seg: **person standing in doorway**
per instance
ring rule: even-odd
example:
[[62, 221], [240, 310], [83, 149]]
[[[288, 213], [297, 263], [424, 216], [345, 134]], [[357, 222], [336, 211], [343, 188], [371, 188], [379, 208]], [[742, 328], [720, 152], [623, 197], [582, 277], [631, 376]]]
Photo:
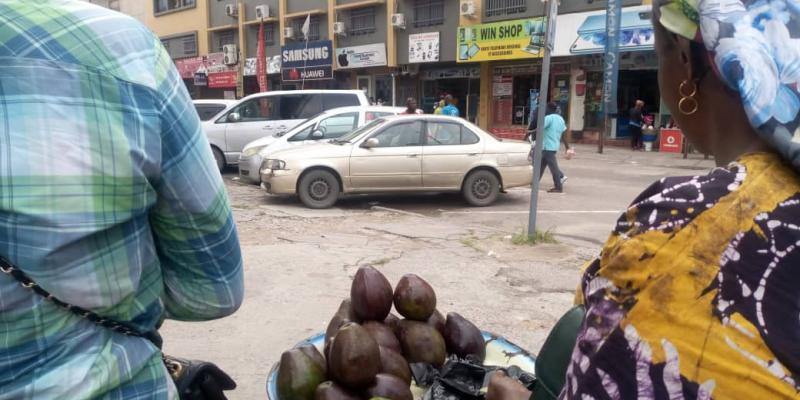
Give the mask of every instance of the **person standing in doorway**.
[[629, 111], [629, 130], [631, 134], [631, 147], [633, 151], [643, 149], [642, 131], [643, 121], [643, 111], [645, 104], [643, 100], [637, 100], [634, 107]]
[[442, 115], [448, 116], [459, 117], [460, 113], [459, 109], [455, 105], [455, 100], [452, 95], [448, 94], [445, 99], [446, 106], [442, 110]]
[[570, 146], [567, 139], [563, 134], [567, 129], [565, 121], [558, 113], [558, 105], [552, 102], [547, 104], [547, 112], [544, 121], [544, 125], [542, 161], [542, 166], [539, 179], [543, 176], [545, 168], [549, 168], [554, 182], [554, 187], [547, 191], [550, 193], [563, 193], [563, 184], [566, 182], [567, 178], [559, 168], [557, 160], [557, 154], [560, 148], [560, 144], [563, 143], [567, 151], [570, 151]]

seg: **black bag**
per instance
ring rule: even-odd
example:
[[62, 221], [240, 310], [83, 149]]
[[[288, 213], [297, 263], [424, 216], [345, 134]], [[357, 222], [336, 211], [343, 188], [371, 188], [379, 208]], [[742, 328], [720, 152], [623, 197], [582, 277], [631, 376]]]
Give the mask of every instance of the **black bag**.
[[[162, 353], [163, 362], [178, 390], [179, 395], [181, 400], [227, 400], [224, 391], [236, 389], [236, 384], [232, 378], [214, 364], [209, 362], [182, 359], [168, 356]], [[150, 332], [143, 334], [127, 324], [102, 317], [88, 310], [61, 301], [37, 284], [26, 274], [17, 268], [7, 260], [0, 256], [0, 271], [9, 275], [19, 282], [22, 286], [29, 289], [60, 307], [80, 317], [88, 320], [96, 324], [121, 334], [140, 337], [150, 340], [160, 349], [162, 345], [160, 335], [156, 332]]]

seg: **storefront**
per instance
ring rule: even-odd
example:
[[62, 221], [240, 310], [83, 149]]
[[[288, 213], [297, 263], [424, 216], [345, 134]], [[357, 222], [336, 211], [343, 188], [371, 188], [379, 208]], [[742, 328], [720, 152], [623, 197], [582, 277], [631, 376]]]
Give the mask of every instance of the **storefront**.
[[[481, 93], [481, 98], [485, 103], [481, 107], [488, 108], [487, 119], [481, 126], [487, 126], [491, 132], [506, 137], [523, 138], [529, 119], [531, 96], [537, 97], [541, 78], [541, 58], [544, 53], [543, 49], [546, 21], [544, 17], [531, 18], [459, 27], [457, 36], [458, 48], [457, 61], [461, 63], [478, 62], [485, 64], [483, 68], [488, 66], [490, 83], [488, 93]], [[480, 86], [480, 71], [478, 73], [478, 86]]]
[[395, 70], [387, 68], [387, 55], [385, 42], [364, 45], [336, 48], [336, 57], [337, 73], [350, 74], [355, 80], [353, 86], [364, 91], [372, 104], [392, 105], [392, 100], [394, 95], [395, 77]]
[[237, 85], [237, 77], [238, 69], [237, 65], [224, 65], [224, 53], [213, 53], [206, 56], [187, 58], [176, 60], [175, 65], [184, 81], [187, 89], [193, 99], [234, 99]]
[[[559, 15], [553, 55], [559, 59], [568, 59], [571, 66], [570, 76], [572, 80], [568, 94], [568, 100], [570, 111], [563, 114], [568, 121], [569, 128], [573, 133], [595, 136], [604, 130], [604, 115], [602, 102], [605, 31], [605, 11]], [[638, 99], [645, 102], [645, 112], [654, 116], [658, 122], [662, 112], [657, 76], [657, 62], [653, 48], [654, 42], [650, 6], [626, 7], [622, 13], [617, 105], [619, 112], [618, 118], [612, 121], [611, 138], [628, 136], [628, 112]]]
[[420, 105], [426, 113], [433, 113], [437, 102], [441, 101], [445, 96], [449, 95], [453, 97], [455, 104], [459, 109], [460, 115], [470, 121], [475, 122], [478, 114], [480, 87], [480, 67], [471, 65], [441, 64], [437, 65], [427, 65], [421, 68], [418, 75], [421, 97]]

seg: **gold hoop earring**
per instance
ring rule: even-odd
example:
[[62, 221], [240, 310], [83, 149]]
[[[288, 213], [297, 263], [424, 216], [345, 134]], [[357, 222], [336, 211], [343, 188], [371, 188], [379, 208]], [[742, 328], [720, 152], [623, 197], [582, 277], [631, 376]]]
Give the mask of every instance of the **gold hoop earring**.
[[681, 113], [685, 115], [690, 115], [694, 114], [698, 111], [699, 107], [699, 102], [694, 98], [697, 93], [697, 84], [693, 81], [691, 81], [692, 86], [690, 92], [687, 94], [686, 86], [691, 82], [685, 79], [679, 86], [679, 92], [682, 97], [678, 104], [678, 108]]

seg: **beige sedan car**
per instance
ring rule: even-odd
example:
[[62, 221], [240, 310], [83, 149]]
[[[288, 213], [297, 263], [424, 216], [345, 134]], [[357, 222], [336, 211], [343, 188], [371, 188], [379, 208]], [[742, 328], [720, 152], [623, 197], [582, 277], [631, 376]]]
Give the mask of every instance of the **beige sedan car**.
[[434, 115], [401, 116], [379, 118], [363, 127], [330, 142], [311, 144], [277, 152], [263, 162], [260, 171], [262, 186], [268, 193], [279, 195], [297, 195], [306, 206], [312, 208], [327, 208], [333, 206], [341, 195], [390, 192], [461, 192], [468, 203], [474, 206], [488, 206], [496, 200], [501, 192], [513, 187], [531, 185], [532, 167], [528, 160], [530, 144], [520, 141], [500, 140], [463, 119]]

